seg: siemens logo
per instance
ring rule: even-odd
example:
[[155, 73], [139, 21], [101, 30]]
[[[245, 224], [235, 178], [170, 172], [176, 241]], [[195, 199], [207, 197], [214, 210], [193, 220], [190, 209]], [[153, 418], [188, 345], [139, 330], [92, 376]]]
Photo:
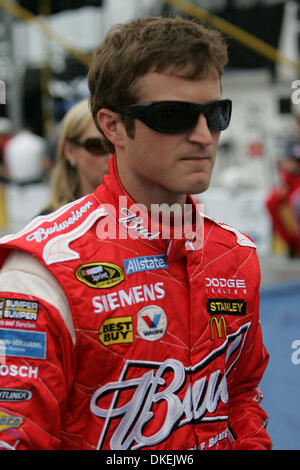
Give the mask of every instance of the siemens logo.
[[165, 269], [169, 268], [168, 267], [167, 259], [165, 255], [152, 255], [146, 256], [139, 257], [123, 260], [123, 262], [126, 274], [131, 274], [143, 271], [152, 270]]
[[146, 284], [133, 287], [126, 291], [121, 289], [121, 290], [104, 295], [100, 296], [93, 297], [92, 304], [93, 302], [94, 312], [96, 314], [100, 314], [103, 312], [110, 312], [122, 307], [130, 306], [145, 302], [154, 301], [158, 299], [163, 299], [165, 296], [164, 284], [162, 282], [158, 282], [154, 284]]

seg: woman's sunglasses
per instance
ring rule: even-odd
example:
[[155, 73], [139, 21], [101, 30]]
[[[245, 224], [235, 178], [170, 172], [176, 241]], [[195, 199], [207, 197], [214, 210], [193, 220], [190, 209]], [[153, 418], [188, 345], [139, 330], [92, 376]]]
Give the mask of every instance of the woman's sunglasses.
[[74, 139], [70, 139], [70, 140], [74, 145], [82, 147], [90, 153], [96, 156], [100, 156], [109, 153], [104, 149], [102, 141], [100, 138], [87, 138], [87, 139], [81, 142], [81, 141]]
[[179, 101], [162, 101], [142, 103], [118, 107], [114, 109], [115, 112], [138, 119], [151, 129], [165, 133], [180, 133], [189, 131], [195, 127], [198, 121], [200, 114], [204, 114], [206, 118], [209, 129], [213, 131], [221, 131], [226, 129], [229, 124], [231, 116], [232, 102], [228, 98], [203, 105], [189, 102]]

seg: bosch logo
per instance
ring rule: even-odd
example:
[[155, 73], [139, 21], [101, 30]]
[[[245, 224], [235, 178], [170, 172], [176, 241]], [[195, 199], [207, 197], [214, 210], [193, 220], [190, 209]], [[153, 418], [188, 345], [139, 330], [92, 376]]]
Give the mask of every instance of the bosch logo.
[[241, 288], [245, 289], [246, 285], [245, 280], [241, 279], [237, 279], [213, 278], [206, 278], [206, 287], [224, 288], [228, 288], [241, 289]]
[[5, 364], [1, 364], [3, 365], [0, 365], [0, 377], [4, 377], [6, 376], [26, 378], [38, 378], [38, 375], [39, 367], [25, 366], [11, 365], [9, 366]]

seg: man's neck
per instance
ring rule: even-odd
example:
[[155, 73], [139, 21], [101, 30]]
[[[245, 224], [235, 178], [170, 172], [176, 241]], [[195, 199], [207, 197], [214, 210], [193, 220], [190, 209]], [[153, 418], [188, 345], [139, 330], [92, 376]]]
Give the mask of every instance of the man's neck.
[[156, 207], [162, 205], [172, 207], [179, 206], [182, 211], [187, 201], [187, 195], [173, 192], [162, 186], [155, 184], [148, 180], [144, 179], [139, 175], [139, 177], [135, 177], [128, 173], [120, 171], [117, 164], [118, 175], [121, 183], [124, 189], [135, 202], [144, 206], [149, 210], [152, 210]]

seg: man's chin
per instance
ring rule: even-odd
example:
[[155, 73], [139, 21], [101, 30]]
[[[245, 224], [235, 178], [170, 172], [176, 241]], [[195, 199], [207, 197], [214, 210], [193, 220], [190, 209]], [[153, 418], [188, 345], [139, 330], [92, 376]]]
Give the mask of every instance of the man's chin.
[[191, 184], [189, 190], [185, 193], [193, 195], [205, 192], [209, 187], [209, 181], [202, 181], [192, 185]]

